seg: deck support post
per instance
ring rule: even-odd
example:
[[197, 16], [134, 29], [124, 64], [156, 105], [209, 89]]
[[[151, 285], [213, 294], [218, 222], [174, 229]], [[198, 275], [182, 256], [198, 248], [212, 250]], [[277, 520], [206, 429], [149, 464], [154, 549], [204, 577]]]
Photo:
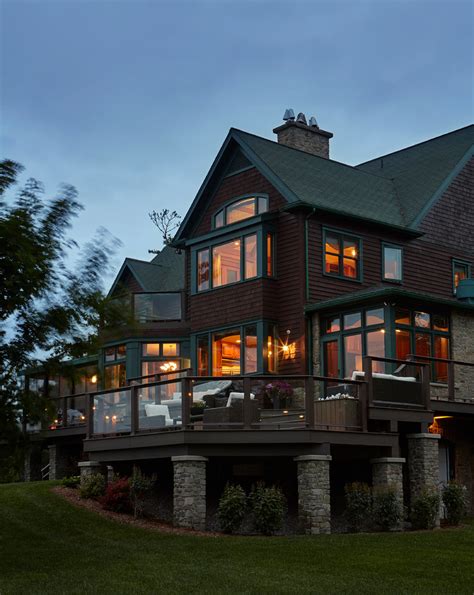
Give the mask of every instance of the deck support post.
[[63, 478], [67, 476], [68, 470], [68, 463], [67, 448], [62, 446], [58, 444], [53, 444], [48, 446], [49, 456], [49, 480], [58, 480]]
[[173, 505], [173, 520], [174, 526], [191, 528], [204, 531], [206, 522], [206, 468], [207, 458], [200, 456], [182, 455], [184, 456], [176, 456], [171, 458], [174, 470]]
[[403, 466], [406, 461], [406, 458], [392, 457], [385, 457], [381, 458], [376, 458], [371, 460], [372, 470], [372, 483], [374, 488], [380, 488], [389, 487], [395, 491], [399, 505], [401, 510], [403, 510], [404, 499], [403, 488]]
[[298, 488], [298, 513], [301, 530], [306, 534], [319, 534], [331, 532], [330, 483], [330, 462], [333, 458], [329, 455], [305, 455], [294, 458], [297, 464]]
[[24, 482], [34, 481], [42, 480], [41, 467], [41, 449], [36, 446], [29, 446], [26, 450], [24, 460]]
[[[413, 503], [416, 499], [424, 490], [429, 489], [439, 490], [439, 439], [442, 437], [438, 434], [424, 433], [408, 434], [408, 463], [410, 494], [410, 502]], [[436, 523], [439, 527], [439, 516]]]
[[109, 474], [108, 471], [109, 468], [97, 461], [80, 461], [78, 465], [80, 476], [81, 484], [87, 478], [95, 474], [99, 474], [103, 475], [107, 483]]

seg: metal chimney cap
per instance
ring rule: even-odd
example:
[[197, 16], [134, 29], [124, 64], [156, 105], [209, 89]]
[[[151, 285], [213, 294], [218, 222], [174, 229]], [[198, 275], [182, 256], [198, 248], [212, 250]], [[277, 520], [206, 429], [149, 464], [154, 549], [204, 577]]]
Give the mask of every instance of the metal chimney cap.
[[304, 113], [300, 112], [297, 117], [297, 122], [307, 125], [307, 122], [306, 117]]
[[316, 118], [313, 115], [309, 120], [309, 126], [319, 128]]
[[285, 110], [285, 112], [283, 118], [284, 121], [293, 120], [295, 119], [295, 117], [293, 109], [289, 108]]

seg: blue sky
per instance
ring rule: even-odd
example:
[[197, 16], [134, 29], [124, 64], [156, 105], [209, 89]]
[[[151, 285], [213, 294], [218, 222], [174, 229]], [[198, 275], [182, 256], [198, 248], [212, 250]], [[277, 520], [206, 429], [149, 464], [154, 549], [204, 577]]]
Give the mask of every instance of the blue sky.
[[270, 138], [286, 107], [316, 116], [321, 127], [334, 133], [331, 148], [333, 159], [354, 164], [471, 123], [473, 106], [472, 3], [457, 0], [437, 1], [318, 2], [222, 1], [44, 1], [1, 0], [1, 114], [0, 155], [24, 163], [28, 174], [44, 181], [50, 196], [61, 182], [75, 184], [85, 209], [74, 225], [73, 236], [83, 244], [103, 225], [124, 243], [117, 256], [117, 268], [125, 256], [148, 259], [147, 249], [161, 246], [159, 235], [146, 214], [153, 209], [171, 208], [185, 214], [230, 127], [236, 127]]

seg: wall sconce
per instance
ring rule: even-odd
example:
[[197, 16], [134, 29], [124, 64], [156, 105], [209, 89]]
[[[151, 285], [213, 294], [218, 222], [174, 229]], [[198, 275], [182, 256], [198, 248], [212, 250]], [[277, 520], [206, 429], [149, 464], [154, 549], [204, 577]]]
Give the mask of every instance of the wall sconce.
[[295, 359], [296, 355], [296, 342], [289, 342], [289, 337], [292, 331], [288, 329], [286, 332], [287, 336], [285, 340], [280, 339], [280, 343], [279, 350], [283, 359], [287, 360], [290, 359]]

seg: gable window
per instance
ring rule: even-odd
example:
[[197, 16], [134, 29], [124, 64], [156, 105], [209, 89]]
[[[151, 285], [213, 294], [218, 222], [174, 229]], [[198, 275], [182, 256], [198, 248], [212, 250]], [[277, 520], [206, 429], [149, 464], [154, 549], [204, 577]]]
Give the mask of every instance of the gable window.
[[324, 235], [324, 274], [343, 278], [359, 280], [360, 276], [360, 239], [340, 233], [325, 230]]
[[383, 281], [398, 282], [402, 282], [402, 247], [385, 244], [382, 247], [383, 254], [382, 258], [383, 276]]
[[216, 213], [214, 217], [214, 227], [217, 228], [232, 224], [255, 216], [268, 211], [268, 198], [265, 196], [253, 196], [240, 199], [226, 206]]
[[456, 294], [457, 288], [459, 282], [470, 277], [470, 264], [466, 262], [457, 260], [453, 260], [453, 293]]

